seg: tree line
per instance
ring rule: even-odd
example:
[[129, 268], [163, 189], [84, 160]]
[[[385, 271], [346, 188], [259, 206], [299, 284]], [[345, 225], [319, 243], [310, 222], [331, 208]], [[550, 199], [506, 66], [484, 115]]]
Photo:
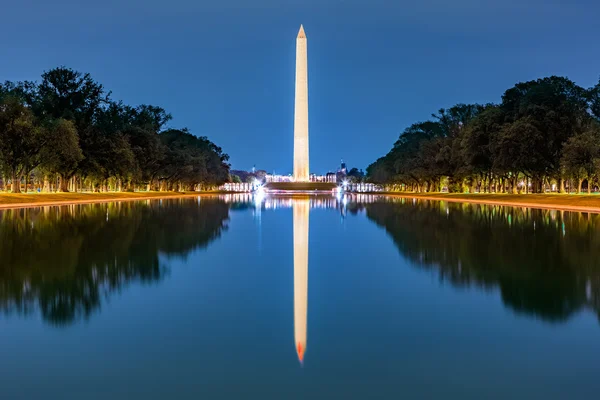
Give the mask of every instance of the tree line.
[[586, 90], [565, 77], [552, 76], [546, 78], [520, 83], [505, 91], [499, 104], [459, 104], [447, 109], [442, 109], [429, 120], [413, 124], [404, 130], [389, 152], [366, 168], [370, 181], [386, 184], [392, 190], [428, 191], [521, 193], [553, 191], [562, 192], [581, 192], [585, 188], [588, 193], [598, 186], [600, 174], [600, 83]]
[[111, 94], [88, 73], [82, 73], [62, 66], [42, 73], [40, 82], [0, 82], [0, 177], [6, 191], [10, 183], [13, 193], [20, 193], [24, 184], [26, 192], [31, 185], [43, 191], [114, 190], [122, 191], [143, 190], [197, 190], [217, 186], [229, 179], [228, 155], [206, 137], [195, 136], [187, 129], [168, 128], [167, 124], [173, 117], [162, 108], [152, 105], [131, 106], [111, 99]]

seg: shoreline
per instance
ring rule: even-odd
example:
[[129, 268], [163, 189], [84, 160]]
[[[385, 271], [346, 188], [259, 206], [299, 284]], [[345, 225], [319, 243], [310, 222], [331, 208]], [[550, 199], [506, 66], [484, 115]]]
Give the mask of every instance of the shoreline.
[[[393, 197], [399, 197], [438, 201], [444, 201], [462, 203], [505, 206], [514, 207], [520, 207], [578, 212], [600, 213], [600, 195], [537, 194], [444, 194], [440, 193], [428, 194], [393, 192], [383, 192], [378, 194]], [[508, 199], [501, 199], [504, 195]], [[569, 204], [571, 203], [585, 203], [583, 204]]]
[[[391, 192], [376, 192], [374, 193], [363, 193], [383, 196], [463, 203], [558, 210], [576, 212], [600, 213], [600, 195], [534, 194], [462, 194]], [[122, 193], [118, 192], [102, 193], [38, 193], [20, 194], [0, 193], [0, 210], [26, 208], [88, 204], [130, 201], [139, 201], [213, 196], [225, 193], [218, 191], [211, 192], [144, 192]], [[313, 193], [269, 193], [276, 196], [291, 196], [295, 195], [306, 196]], [[36, 201], [28, 201], [29, 196]], [[359, 193], [351, 193], [355, 196]]]
[[[203, 196], [213, 196], [221, 193], [219, 192], [183, 192], [179, 193], [171, 192], [154, 192], [142, 193], [138, 192], [128, 193], [45, 193], [39, 194], [35, 193], [25, 194], [4, 194], [0, 193], [0, 210], [26, 208], [88, 204], [116, 202], [131, 201], [139, 201], [184, 198]], [[57, 197], [55, 199], [44, 201], [27, 201], [26, 196]], [[25, 201], [6, 202], [7, 197]], [[81, 199], [88, 196], [91, 198]]]

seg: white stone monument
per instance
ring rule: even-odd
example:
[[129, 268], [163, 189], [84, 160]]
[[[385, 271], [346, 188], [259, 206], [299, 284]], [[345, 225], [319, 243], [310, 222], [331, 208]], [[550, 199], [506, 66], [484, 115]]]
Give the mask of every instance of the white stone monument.
[[307, 70], [307, 41], [303, 26], [301, 25], [296, 41], [296, 65], [295, 88], [295, 108], [294, 131], [294, 164], [293, 175], [296, 182], [309, 182], [309, 149], [308, 126], [308, 93]]

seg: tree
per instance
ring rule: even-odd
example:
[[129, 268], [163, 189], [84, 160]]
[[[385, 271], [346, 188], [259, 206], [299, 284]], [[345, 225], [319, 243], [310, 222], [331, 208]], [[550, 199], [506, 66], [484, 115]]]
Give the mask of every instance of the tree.
[[587, 191], [590, 195], [593, 181], [597, 178], [600, 170], [600, 129], [597, 125], [582, 133], [571, 137], [564, 146], [561, 162], [566, 173], [574, 178], [578, 181], [578, 192], [581, 192], [581, 185], [583, 178], [587, 178]]
[[161, 142], [159, 134], [167, 122], [172, 119], [172, 116], [166, 112], [163, 108], [149, 105], [141, 105], [134, 108], [120, 105], [122, 116], [124, 120], [122, 130], [130, 145], [135, 161], [135, 172], [133, 177], [136, 182], [147, 185], [148, 191], [152, 186], [152, 184], [160, 170], [167, 149]]
[[160, 140], [158, 133], [138, 127], [127, 128], [124, 133], [131, 148], [135, 162], [135, 180], [142, 184], [146, 184], [149, 190], [160, 169], [167, 149]]
[[[533, 179], [536, 183], [540, 182], [542, 174], [546, 169], [543, 149], [545, 142], [544, 136], [529, 119], [521, 119], [512, 124], [505, 124], [498, 134], [493, 137], [491, 146], [494, 157], [493, 169], [496, 171], [501, 171], [512, 180], [513, 192], [517, 187], [517, 179], [521, 172], [525, 177]], [[527, 191], [528, 186], [525, 185]]]
[[229, 178], [229, 172], [228, 155], [222, 152], [222, 149], [211, 142], [205, 137], [197, 137], [191, 134], [187, 129], [181, 130], [170, 129], [160, 134], [161, 140], [168, 149], [160, 176], [164, 186], [176, 190], [181, 187], [191, 190], [199, 185], [214, 186], [227, 182]]
[[590, 105], [590, 109], [595, 118], [600, 121], [600, 82], [599, 80], [598, 84], [591, 88], [588, 92], [589, 99]]
[[82, 73], [66, 67], [59, 67], [44, 72], [40, 84], [35, 88], [28, 91], [32, 109], [39, 118], [55, 120], [62, 119], [72, 121], [79, 137], [79, 141], [83, 156], [82, 162], [78, 164], [78, 173], [85, 177], [98, 174], [100, 169], [107, 169], [108, 165], [101, 165], [103, 161], [109, 161], [106, 157], [102, 159], [101, 155], [106, 152], [104, 146], [110, 146], [110, 138], [102, 137], [106, 132], [96, 127], [100, 114], [105, 112], [110, 100], [102, 85], [93, 80], [89, 73]]
[[60, 176], [60, 192], [68, 192], [68, 182], [74, 175], [77, 170], [78, 164], [83, 158], [83, 154], [79, 145], [79, 138], [74, 124], [70, 121], [60, 119], [47, 126], [49, 140], [48, 141], [49, 145], [44, 147], [42, 151], [42, 163], [45, 169]]
[[54, 119], [61, 118], [72, 121], [79, 132], [86, 130], [94, 121], [97, 114], [109, 101], [109, 94], [106, 94], [102, 85], [94, 81], [89, 73], [83, 73], [64, 67], [58, 67], [43, 73], [41, 82], [37, 88], [37, 93], [32, 96], [32, 107], [36, 115], [50, 117]]
[[376, 161], [368, 166], [366, 171], [367, 175], [373, 182], [378, 183], [389, 183], [394, 182], [394, 172], [392, 162], [392, 158], [389, 152], [387, 156], [381, 157]]
[[363, 171], [353, 167], [348, 171], [347, 176], [351, 181], [356, 182], [362, 182], [364, 178], [365, 174]]
[[464, 128], [484, 109], [484, 106], [477, 104], [458, 104], [447, 110], [443, 108], [439, 110], [438, 114], [432, 114], [432, 115], [442, 127], [444, 132], [444, 136], [453, 138], [459, 136]]
[[498, 135], [502, 125], [504, 116], [502, 110], [496, 106], [490, 105], [483, 111], [470, 121], [460, 139], [460, 162], [457, 169], [457, 173], [462, 176], [471, 176], [483, 180], [491, 178], [493, 162], [492, 148], [491, 144], [497, 134]]
[[506, 123], [515, 123], [522, 119], [526, 119], [528, 125], [534, 128], [544, 138], [535, 149], [538, 163], [534, 169], [538, 180], [534, 191], [541, 191], [541, 181], [542, 177], [553, 178], [560, 182], [560, 161], [563, 144], [572, 136], [583, 131], [590, 122], [591, 118], [588, 112], [589, 104], [589, 93], [584, 89], [576, 85], [570, 80], [563, 77], [551, 76], [551, 77], [520, 83], [503, 93], [501, 106], [506, 114]]
[[36, 124], [33, 114], [30, 109], [23, 104], [21, 100], [15, 97], [5, 96], [0, 102], [0, 161], [4, 169], [10, 175], [12, 182], [12, 193], [21, 193], [20, 185], [23, 174], [35, 168], [40, 162], [39, 156], [41, 151], [47, 143], [47, 132]]

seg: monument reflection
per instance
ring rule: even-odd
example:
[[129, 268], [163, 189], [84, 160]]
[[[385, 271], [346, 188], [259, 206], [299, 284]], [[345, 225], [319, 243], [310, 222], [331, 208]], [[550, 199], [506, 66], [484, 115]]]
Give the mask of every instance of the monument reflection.
[[[309, 245], [309, 224], [310, 208], [338, 209], [343, 220], [346, 215], [348, 206], [354, 203], [349, 203], [346, 195], [333, 196], [329, 195], [295, 196], [266, 196], [254, 194], [252, 198], [256, 210], [286, 208], [292, 208], [293, 218], [294, 301], [294, 344], [299, 362], [303, 364], [307, 346], [307, 321], [308, 299], [308, 267]], [[227, 199], [231, 202], [240, 201], [249, 201], [250, 195], [238, 195]], [[353, 213], [356, 213], [357, 209], [353, 209]]]
[[307, 301], [308, 279], [308, 252], [309, 230], [309, 222], [310, 202], [307, 197], [306, 199], [295, 199], [293, 203], [293, 229], [294, 251], [294, 323], [295, 341], [296, 349], [299, 361], [303, 363], [307, 340]]

